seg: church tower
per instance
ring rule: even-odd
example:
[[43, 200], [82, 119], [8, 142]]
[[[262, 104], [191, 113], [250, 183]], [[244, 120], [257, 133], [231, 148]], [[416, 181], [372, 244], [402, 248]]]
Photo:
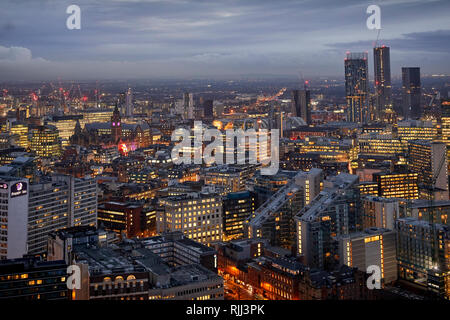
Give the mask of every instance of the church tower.
[[113, 140], [114, 143], [116, 143], [121, 139], [122, 135], [122, 129], [121, 116], [116, 103], [116, 105], [111, 118], [111, 136]]

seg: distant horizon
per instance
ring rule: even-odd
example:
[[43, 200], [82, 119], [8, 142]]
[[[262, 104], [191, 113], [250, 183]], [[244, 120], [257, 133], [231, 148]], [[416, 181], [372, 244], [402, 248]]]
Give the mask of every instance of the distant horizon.
[[[181, 81], [185, 82], [192, 81], [216, 81], [220, 82], [245, 81], [289, 81], [303, 83], [299, 76], [293, 75], [253, 75], [238, 75], [225, 77], [215, 76], [204, 77], [200, 76], [194, 77], [170, 77], [138, 78], [97, 78], [75, 79], [57, 77], [57, 78], [2, 80], [0, 80], [0, 84], [27, 84], [47, 82], [52, 82], [71, 83], [75, 82], [88, 84], [97, 82], [112, 83], [137, 82], [156, 82], [160, 81], [165, 82], [174, 82]], [[315, 82], [332, 81], [336, 81], [339, 83], [345, 84], [345, 79], [344, 75], [330, 75], [328, 76], [315, 76], [304, 78], [306, 80]], [[450, 74], [424, 74], [421, 69], [421, 79], [436, 80], [450, 78]], [[392, 82], [402, 82], [401, 74], [395, 75], [392, 75]], [[374, 82], [373, 75], [369, 73], [370, 78], [368, 82], [372, 83]]]

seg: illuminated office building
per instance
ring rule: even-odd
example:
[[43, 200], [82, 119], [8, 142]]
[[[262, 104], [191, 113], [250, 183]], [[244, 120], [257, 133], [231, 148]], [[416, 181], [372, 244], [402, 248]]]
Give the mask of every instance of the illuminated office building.
[[293, 102], [292, 111], [293, 115], [297, 117], [301, 117], [306, 123], [307, 125], [311, 124], [311, 102], [310, 91], [305, 89], [306, 90], [293, 90], [292, 95], [293, 93]]
[[253, 177], [258, 166], [254, 165], [219, 165], [211, 168], [207, 168], [204, 173], [204, 180], [205, 184], [209, 184], [216, 185], [226, 186], [230, 187], [232, 192], [244, 191], [246, 188], [246, 181], [252, 177]]
[[363, 154], [378, 155], [390, 155], [405, 154], [407, 151], [407, 145], [400, 140], [401, 139], [396, 138], [391, 134], [375, 134], [372, 133], [368, 134], [362, 134], [358, 136], [358, 142], [359, 152]]
[[70, 205], [68, 213], [69, 220], [68, 223], [71, 226], [83, 226], [81, 225], [97, 226], [97, 218], [98, 192], [96, 179], [89, 176], [86, 176], [82, 178], [78, 178], [68, 175], [55, 175], [53, 179], [56, 181], [61, 181], [66, 183], [69, 187], [70, 195], [69, 193]]
[[446, 143], [447, 147], [448, 146], [450, 145], [450, 99], [441, 99], [441, 118], [442, 138], [442, 142]]
[[129, 183], [149, 183], [153, 180], [157, 179], [158, 178], [157, 171], [151, 168], [147, 167], [142, 169], [138, 171], [132, 170], [128, 173]]
[[[239, 129], [246, 129], [243, 124], [241, 128], [236, 127], [236, 134], [228, 134], [226, 130], [222, 131], [223, 137], [223, 146], [217, 147], [223, 151], [224, 161], [228, 162], [230, 158], [234, 159], [233, 163], [238, 163], [239, 159], [240, 150], [244, 150], [245, 162], [249, 164], [251, 159], [256, 160], [257, 163], [266, 163], [271, 161], [271, 135], [262, 131], [256, 130], [252, 133], [250, 130], [245, 132], [245, 142], [239, 145], [235, 142], [235, 138], [238, 139], [237, 133]], [[263, 152], [264, 148], [266, 148], [266, 152]]]
[[81, 127], [84, 128], [85, 124], [99, 122], [108, 122], [110, 121], [113, 114], [113, 108], [105, 109], [100, 109], [94, 108], [96, 109], [92, 109], [80, 110], [79, 113], [84, 117], [80, 121]]
[[419, 198], [418, 173], [374, 173], [373, 176], [373, 180], [377, 183], [378, 189], [378, 196], [385, 198], [417, 199]]
[[27, 230], [28, 208], [28, 180], [15, 178], [2, 177], [0, 180], [0, 197], [2, 205], [0, 207], [0, 260], [5, 259], [15, 259], [20, 258], [27, 253]]
[[194, 101], [193, 94], [191, 93], [184, 93], [183, 96], [183, 119], [186, 120], [190, 120], [194, 119]]
[[129, 238], [141, 236], [146, 226], [145, 216], [143, 211], [143, 207], [141, 204], [133, 202], [116, 202], [108, 201], [110, 202], [105, 202], [98, 205], [98, 223], [103, 225], [105, 229], [115, 232], [120, 236], [123, 232]]
[[402, 107], [403, 115], [405, 119], [419, 119], [423, 113], [423, 109], [421, 103], [421, 89], [420, 68], [416, 67], [402, 67], [402, 95], [403, 103]]
[[95, 180], [87, 178], [83, 179], [75, 178], [71, 176], [57, 175], [51, 177], [29, 185], [28, 214], [28, 233], [27, 240], [28, 254], [39, 254], [46, 251], [48, 235], [52, 232], [60, 229], [75, 226], [97, 226], [97, 192]]
[[39, 258], [29, 257], [9, 260], [0, 260], [0, 289], [0, 301], [7, 302], [4, 300], [25, 300], [29, 301], [38, 300], [68, 300], [68, 293], [66, 281], [67, 275], [67, 264], [63, 261], [41, 261]]
[[450, 200], [442, 201], [433, 201], [432, 203], [428, 200], [419, 199], [421, 200], [401, 201], [399, 206], [400, 210], [400, 217], [411, 217], [420, 220], [441, 224], [446, 225], [450, 225]]
[[290, 248], [295, 245], [295, 231], [293, 218], [298, 211], [304, 207], [305, 199], [304, 180], [299, 178], [304, 172], [300, 172], [290, 179], [288, 183], [282, 187], [274, 194], [265, 201], [245, 223], [244, 228], [245, 238], [263, 238], [268, 240], [272, 246], [278, 246]]
[[378, 196], [378, 183], [374, 182], [363, 182], [358, 185], [359, 191], [361, 196]]
[[395, 224], [394, 226], [395, 221], [399, 216], [400, 209], [399, 208], [399, 201], [395, 199], [382, 198], [382, 197], [367, 196], [362, 198], [362, 216], [362, 225], [363, 229], [371, 228], [372, 227], [389, 229], [390, 230], [394, 230]]
[[[450, 99], [441, 99], [441, 123], [442, 139], [441, 141], [447, 145], [447, 153], [449, 160], [450, 158]], [[450, 166], [450, 161], [449, 164]]]
[[448, 169], [447, 147], [444, 143], [425, 140], [413, 140], [408, 142], [409, 149], [408, 166], [409, 170], [418, 174], [418, 179], [422, 184], [424, 196], [429, 197], [427, 194], [431, 188], [435, 200], [449, 200]]
[[410, 121], [406, 121], [398, 122], [397, 126], [398, 135], [399, 139], [404, 143], [406, 143], [411, 140], [436, 140], [438, 137], [438, 132], [437, 123], [432, 121], [408, 120]]
[[19, 146], [26, 149], [27, 148], [29, 143], [28, 138], [29, 129], [28, 125], [17, 121], [12, 123], [10, 129], [10, 133], [13, 135], [17, 135], [18, 137], [18, 146]]
[[242, 191], [240, 192], [230, 193], [226, 195], [223, 200], [223, 229], [225, 240], [242, 238], [244, 234], [243, 225], [245, 220], [249, 218], [256, 211], [256, 194], [249, 191]]
[[295, 216], [296, 238], [296, 251], [298, 256], [303, 257], [303, 262], [310, 267], [322, 269], [334, 264], [334, 256], [336, 253], [333, 238], [342, 235], [355, 232], [359, 223], [356, 213], [360, 210], [358, 186], [358, 176], [343, 173], [324, 181], [324, 188], [314, 199], [310, 204], [306, 206]]
[[157, 233], [170, 232], [179, 231], [183, 233], [189, 238], [204, 244], [210, 244], [214, 242], [222, 241], [223, 233], [223, 225], [222, 202], [221, 197], [211, 194], [194, 193], [181, 196], [174, 196], [160, 199], [160, 205], [165, 209], [157, 212], [156, 225]]
[[347, 56], [345, 60], [345, 83], [347, 106], [348, 122], [366, 123], [369, 117], [368, 106], [368, 57], [367, 53], [347, 53]]
[[324, 176], [323, 170], [317, 168], [313, 168], [307, 172], [302, 172], [298, 174], [295, 178], [297, 180], [296, 184], [301, 186], [304, 190], [304, 205], [307, 205], [320, 193]]
[[275, 175], [262, 175], [258, 172], [255, 176], [255, 181], [253, 187], [254, 192], [258, 194], [258, 203], [257, 207], [258, 207], [275, 194], [279, 190], [284, 186], [295, 176], [296, 172], [294, 171], [287, 171], [281, 170]]
[[82, 121], [83, 117], [82, 115], [69, 115], [65, 116], [54, 116], [48, 124], [53, 126], [57, 128], [59, 136], [61, 139], [63, 147], [70, 145], [70, 138], [75, 132], [75, 127], [78, 121]]
[[61, 152], [61, 146], [59, 140], [59, 134], [57, 129], [55, 126], [47, 125], [45, 126], [38, 126], [30, 128], [30, 137], [29, 146], [30, 150], [40, 157], [50, 157], [59, 156]]
[[370, 266], [379, 266], [381, 273], [381, 284], [391, 283], [397, 279], [396, 243], [396, 235], [395, 231], [382, 228], [372, 227], [363, 231], [342, 236], [338, 238], [340, 263], [352, 267], [356, 267], [360, 270], [365, 271]]
[[410, 282], [424, 289], [436, 292], [442, 297], [450, 298], [449, 281], [449, 260], [448, 256], [450, 252], [450, 231], [449, 227], [441, 224], [431, 224], [425, 221], [421, 221], [414, 218], [401, 218], [396, 221], [397, 241], [397, 251], [398, 271], [399, 279]]
[[63, 182], [57, 182], [48, 181], [35, 184], [30, 184], [30, 190], [28, 206], [28, 236], [27, 238], [28, 254], [38, 254], [46, 251], [48, 234], [53, 231], [68, 227], [68, 211], [70, 203], [69, 192], [69, 185]]
[[376, 105], [378, 119], [383, 120], [385, 114], [387, 110], [392, 110], [392, 95], [390, 59], [390, 48], [385, 46], [380, 47], [376, 47], [373, 49], [374, 57], [374, 71], [375, 83]]
[[300, 142], [299, 151], [301, 153], [305, 153], [314, 152], [318, 153], [321, 152], [333, 155], [337, 160], [348, 161], [348, 159], [352, 159], [352, 153], [357, 151], [354, 147], [351, 139], [341, 139], [325, 137], [306, 137], [304, 142]]

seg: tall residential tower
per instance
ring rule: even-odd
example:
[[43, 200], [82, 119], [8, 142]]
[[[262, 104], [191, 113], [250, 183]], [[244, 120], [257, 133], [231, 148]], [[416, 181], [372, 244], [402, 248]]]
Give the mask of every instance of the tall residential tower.
[[403, 102], [402, 109], [404, 117], [410, 119], [416, 119], [420, 118], [423, 112], [421, 104], [421, 87], [420, 72], [420, 68], [416, 67], [403, 67], [402, 70], [402, 96]]
[[368, 110], [368, 57], [367, 53], [347, 53], [345, 61], [346, 97], [347, 103], [348, 122], [366, 123], [369, 117]]
[[390, 63], [390, 48], [385, 46], [374, 48], [374, 68], [375, 88], [376, 100], [377, 118], [381, 120], [384, 119], [386, 112], [392, 110], [392, 95]]

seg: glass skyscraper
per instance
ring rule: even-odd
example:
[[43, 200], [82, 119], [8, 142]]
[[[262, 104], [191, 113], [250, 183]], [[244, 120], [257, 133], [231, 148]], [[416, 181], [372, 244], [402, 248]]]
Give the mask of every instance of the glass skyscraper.
[[403, 103], [403, 117], [411, 119], [417, 119], [421, 117], [423, 110], [421, 104], [421, 91], [420, 68], [418, 67], [402, 67], [402, 75]]
[[374, 68], [375, 90], [376, 98], [377, 118], [381, 120], [384, 116], [387, 110], [392, 110], [392, 94], [390, 62], [390, 48], [385, 46], [374, 48]]
[[368, 110], [368, 53], [347, 53], [345, 61], [346, 96], [347, 104], [348, 122], [366, 123], [369, 117]]

